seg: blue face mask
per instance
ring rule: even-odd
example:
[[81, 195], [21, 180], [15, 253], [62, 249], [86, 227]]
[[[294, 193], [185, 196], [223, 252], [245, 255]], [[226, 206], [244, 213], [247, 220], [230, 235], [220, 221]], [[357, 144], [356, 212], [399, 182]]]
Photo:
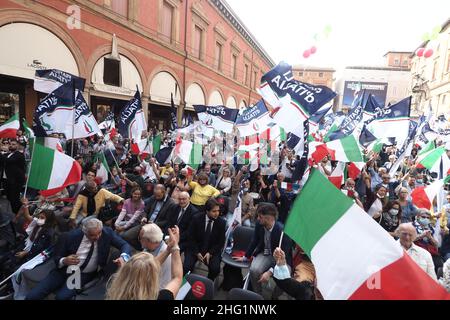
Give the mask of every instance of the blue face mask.
[[422, 179], [418, 179], [415, 181], [419, 184], [422, 184], [423, 182], [423, 180]]
[[427, 218], [419, 218], [419, 222], [420, 224], [425, 226], [429, 224], [430, 224], [430, 220]]
[[290, 272], [288, 267], [285, 265], [280, 266], [276, 265], [274, 268], [274, 272], [273, 276], [277, 279], [282, 280], [286, 279], [291, 278]]

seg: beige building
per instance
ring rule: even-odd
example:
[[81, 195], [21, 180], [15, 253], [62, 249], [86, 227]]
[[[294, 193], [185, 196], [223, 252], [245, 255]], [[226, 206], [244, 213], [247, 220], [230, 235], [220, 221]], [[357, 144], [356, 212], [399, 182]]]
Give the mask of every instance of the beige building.
[[434, 52], [432, 56], [428, 58], [423, 57], [419, 57], [415, 54], [412, 55], [412, 66], [411, 70], [412, 74], [411, 93], [413, 97], [412, 115], [420, 115], [426, 106], [431, 105], [435, 115], [443, 114], [450, 115], [450, 18], [442, 25], [442, 29], [437, 39], [433, 41], [428, 41], [421, 44], [416, 50], [420, 48], [432, 49]]
[[389, 51], [383, 56], [385, 59], [385, 66], [387, 67], [400, 68], [405, 68], [407, 69], [411, 67], [412, 53], [413, 52], [395, 51]]
[[331, 68], [326, 68], [307, 66], [293, 66], [293, 75], [296, 80], [316, 85], [323, 85], [328, 87], [334, 90], [334, 83], [335, 79], [334, 76], [335, 70]]

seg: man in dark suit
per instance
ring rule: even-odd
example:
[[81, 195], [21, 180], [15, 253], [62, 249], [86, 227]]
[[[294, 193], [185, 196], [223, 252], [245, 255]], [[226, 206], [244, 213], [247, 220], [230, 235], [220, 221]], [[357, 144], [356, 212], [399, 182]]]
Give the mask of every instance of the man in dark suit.
[[173, 213], [177, 205], [174, 202], [166, 193], [166, 189], [163, 184], [159, 184], [155, 186], [153, 195], [150, 199], [144, 210], [146, 215], [141, 221], [141, 225], [136, 226], [131, 228], [125, 232], [121, 235], [124, 239], [134, 247], [139, 250], [141, 249], [139, 244], [138, 237], [142, 225], [148, 223], [156, 223], [166, 235], [167, 229], [170, 224], [171, 213]]
[[174, 211], [170, 214], [170, 226], [178, 225], [180, 232], [180, 239], [179, 244], [181, 253], [185, 251], [188, 239], [188, 232], [193, 216], [197, 214], [198, 210], [190, 203], [190, 197], [188, 192], [181, 192], [178, 197], [179, 201], [179, 205], [175, 207]]
[[[257, 221], [252, 241], [243, 258], [237, 258], [235, 260], [246, 261], [253, 257], [250, 267], [250, 280], [254, 292], [261, 294], [262, 290], [262, 283], [267, 283], [273, 274], [273, 269], [276, 263], [273, 257], [273, 253], [278, 246], [283, 229], [282, 224], [277, 221], [278, 212], [276, 206], [272, 203], [259, 203], [257, 210]], [[285, 253], [287, 265], [290, 267], [292, 264], [292, 242], [285, 234], [282, 241], [281, 248]]]
[[[51, 271], [49, 275], [26, 295], [26, 300], [42, 300], [51, 293], [56, 291], [56, 300], [66, 300], [70, 299], [76, 295], [76, 290], [96, 277], [98, 269], [106, 266], [110, 250], [111, 245], [120, 250], [122, 252], [121, 257], [113, 261], [118, 265], [122, 265], [130, 258], [131, 252], [131, 247], [111, 229], [108, 227], [104, 227], [101, 221], [95, 218], [88, 218], [83, 222], [82, 229], [76, 229], [64, 235], [58, 242], [53, 258], [58, 268]], [[76, 276], [79, 271], [80, 277], [77, 281]], [[74, 276], [70, 275], [76, 270]], [[74, 281], [71, 280], [75, 277]]]
[[219, 217], [220, 211], [219, 203], [213, 197], [205, 203], [206, 213], [197, 213], [192, 219], [188, 232], [188, 242], [185, 253], [184, 270], [184, 275], [195, 268], [195, 263], [199, 260], [208, 266], [208, 278], [214, 280], [220, 272], [221, 255], [225, 242], [226, 222], [223, 218]]
[[8, 201], [9, 199], [13, 211], [16, 215], [22, 204], [20, 200], [20, 193], [24, 185], [25, 181], [25, 161], [24, 154], [18, 150], [19, 145], [16, 140], [11, 140], [9, 149], [10, 153], [5, 155], [4, 154], [0, 155], [1, 159], [3, 163], [6, 176], [6, 194]]

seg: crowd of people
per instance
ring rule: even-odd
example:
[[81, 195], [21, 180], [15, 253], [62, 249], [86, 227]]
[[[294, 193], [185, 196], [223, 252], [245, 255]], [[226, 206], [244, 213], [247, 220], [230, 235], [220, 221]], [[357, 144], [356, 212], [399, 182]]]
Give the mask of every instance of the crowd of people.
[[[109, 280], [104, 295], [104, 299], [174, 299], [178, 294], [184, 275], [195, 272], [200, 263], [208, 270], [207, 278], [215, 281], [223, 270], [222, 256], [225, 249], [232, 249], [232, 234], [227, 238], [227, 231], [233, 223], [233, 214], [239, 202], [242, 225], [253, 230], [253, 236], [245, 253], [232, 255], [235, 260], [249, 263], [249, 289], [269, 299], [276, 299], [283, 293], [294, 299], [321, 299], [313, 263], [300, 247], [282, 232], [295, 198], [302, 191], [283, 187], [283, 183], [299, 183], [298, 171], [300, 158], [282, 142], [278, 146], [278, 169], [272, 175], [264, 175], [259, 167], [252, 171], [248, 165], [229, 162], [204, 162], [195, 170], [170, 158], [160, 164], [153, 154], [145, 157], [131, 152], [131, 142], [118, 135], [113, 138], [114, 149], [107, 149], [103, 137], [96, 136], [67, 142], [63, 136], [56, 135], [64, 151], [78, 161], [83, 169], [82, 178], [78, 183], [67, 187], [48, 197], [30, 188], [25, 191], [27, 168], [30, 159], [29, 140], [18, 130], [17, 139], [1, 139], [0, 172], [2, 192], [10, 206], [11, 220], [7, 219], [7, 209], [1, 208], [0, 238], [4, 240], [1, 262], [13, 264], [16, 268], [48, 248], [53, 248], [51, 256], [56, 266], [36, 287], [26, 289], [25, 299], [44, 299], [53, 292], [56, 299], [72, 299], [78, 292], [67, 285], [67, 267], [78, 266], [81, 270], [81, 284], [89, 283], [107, 264], [112, 252], [116, 252], [113, 261], [118, 268]], [[430, 276], [450, 291], [450, 193], [446, 193], [446, 203], [440, 212], [434, 202], [434, 210], [419, 209], [412, 203], [411, 194], [415, 188], [429, 184], [434, 179], [427, 170], [416, 166], [417, 150], [404, 160], [393, 178], [388, 171], [395, 161], [396, 147], [385, 145], [380, 152], [367, 154], [368, 161], [357, 177], [346, 179], [340, 190], [357, 204], [398, 242], [418, 265]], [[99, 164], [95, 155], [103, 151], [109, 167], [108, 181], [101, 181], [98, 177]], [[336, 164], [328, 155], [314, 165], [323, 175], [330, 176]], [[176, 142], [169, 132], [163, 131], [161, 135], [162, 148], [171, 146]], [[227, 287], [230, 277], [224, 277], [222, 286]], [[7, 230], [12, 225], [13, 235]]]

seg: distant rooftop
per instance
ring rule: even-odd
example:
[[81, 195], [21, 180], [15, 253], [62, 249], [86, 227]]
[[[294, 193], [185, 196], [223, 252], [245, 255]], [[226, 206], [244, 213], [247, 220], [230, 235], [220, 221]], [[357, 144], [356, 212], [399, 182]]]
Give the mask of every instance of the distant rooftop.
[[395, 71], [410, 71], [410, 68], [394, 67], [376, 66], [348, 66], [344, 69], [350, 69], [369, 70], [376, 70]]
[[412, 54], [412, 52], [410, 51], [388, 51], [387, 53], [382, 56], [384, 57], [391, 53], [398, 54]]
[[319, 71], [332, 72], [336, 72], [336, 70], [332, 68], [328, 67], [309, 66], [300, 65], [296, 65], [292, 67], [293, 70], [298, 71]]

